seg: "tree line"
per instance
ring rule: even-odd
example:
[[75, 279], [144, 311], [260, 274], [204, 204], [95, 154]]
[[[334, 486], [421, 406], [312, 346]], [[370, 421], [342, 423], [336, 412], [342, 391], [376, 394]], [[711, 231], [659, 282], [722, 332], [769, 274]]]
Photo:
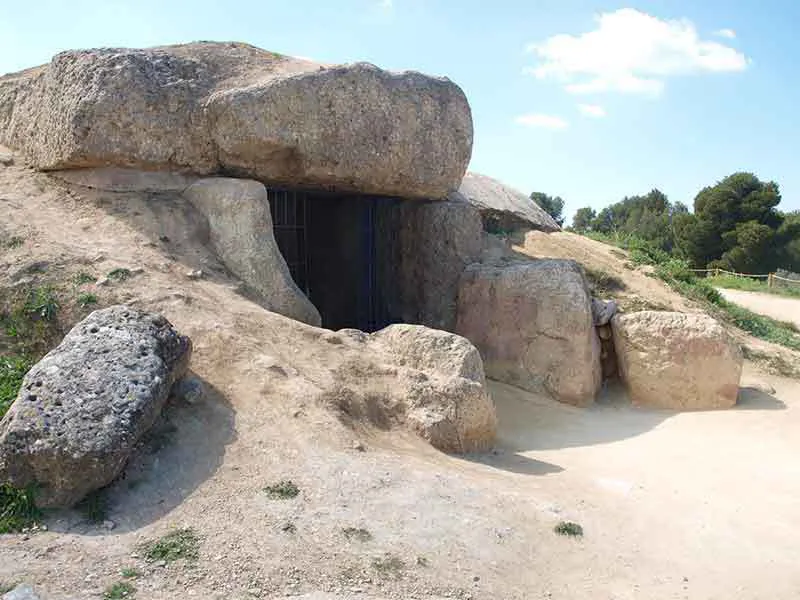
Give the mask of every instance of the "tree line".
[[[784, 212], [778, 209], [781, 199], [778, 183], [762, 182], [752, 173], [741, 172], [730, 175], [712, 186], [703, 188], [695, 197], [692, 212], [681, 202], [672, 202], [660, 191], [655, 189], [644, 195], [627, 197], [597, 212], [590, 207], [581, 208], [576, 212], [570, 229], [578, 233], [599, 236], [622, 236], [636, 238], [656, 249], [685, 260], [695, 269], [717, 268], [746, 273], [768, 273], [781, 268], [800, 273], [800, 211]], [[563, 200], [535, 192], [530, 198], [563, 224]]]

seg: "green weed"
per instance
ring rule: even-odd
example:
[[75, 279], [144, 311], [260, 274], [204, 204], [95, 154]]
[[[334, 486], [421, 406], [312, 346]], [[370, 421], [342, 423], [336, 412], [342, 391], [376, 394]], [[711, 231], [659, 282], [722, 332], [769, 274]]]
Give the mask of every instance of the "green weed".
[[41, 513], [35, 505], [34, 498], [35, 493], [34, 488], [18, 489], [8, 484], [0, 484], [0, 533], [8, 533], [17, 532], [34, 525], [41, 517]]
[[96, 304], [99, 301], [96, 295], [92, 293], [88, 293], [84, 292], [84, 293], [79, 294], [77, 300], [79, 305], [84, 308], [90, 305]]
[[74, 284], [78, 286], [94, 283], [96, 281], [96, 277], [90, 273], [83, 271], [75, 274], [72, 279]]
[[367, 529], [361, 528], [347, 527], [342, 529], [343, 533], [348, 540], [355, 540], [359, 542], [366, 542], [371, 541], [373, 537], [371, 533]]
[[173, 562], [180, 559], [195, 560], [199, 557], [199, 537], [193, 529], [189, 528], [183, 528], [171, 532], [159, 539], [145, 544], [141, 548], [146, 559], [153, 561], [160, 561]]
[[0, 356], [0, 418], [2, 418], [15, 400], [22, 383], [25, 375], [32, 365], [32, 361], [20, 356]]
[[116, 268], [108, 273], [107, 278], [112, 281], [119, 282], [125, 281], [131, 277], [132, 273], [129, 269], [125, 268]]
[[581, 525], [570, 521], [560, 521], [554, 528], [555, 533], [559, 535], [571, 537], [582, 537], [584, 532]]
[[126, 598], [130, 598], [136, 593], [136, 588], [128, 582], [116, 582], [106, 589], [103, 594], [103, 600], [121, 600]]
[[275, 484], [265, 487], [263, 491], [272, 499], [291, 499], [297, 497], [300, 491], [296, 484], [290, 480], [284, 480]]

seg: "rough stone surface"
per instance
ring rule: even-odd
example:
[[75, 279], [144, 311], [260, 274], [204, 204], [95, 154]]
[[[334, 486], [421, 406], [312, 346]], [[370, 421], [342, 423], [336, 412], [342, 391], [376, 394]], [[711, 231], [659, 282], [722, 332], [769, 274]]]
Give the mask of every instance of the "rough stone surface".
[[391, 355], [399, 359], [401, 364], [413, 370], [411, 374], [406, 374], [407, 386], [402, 395], [407, 404], [406, 425], [441, 451], [460, 453], [485, 450], [493, 444], [496, 431], [496, 419], [494, 406], [486, 390], [482, 360], [477, 350], [468, 340], [454, 334], [422, 326], [401, 324], [390, 326], [371, 335], [371, 339], [385, 345]]
[[388, 279], [383, 282], [384, 289], [389, 290], [388, 299], [390, 313], [398, 316], [402, 322], [423, 324], [434, 328], [453, 331], [455, 327], [457, 298], [460, 276], [466, 266], [479, 260], [482, 252], [482, 227], [479, 212], [471, 205], [446, 202], [408, 203], [396, 205], [391, 215], [391, 222], [387, 226], [393, 234], [394, 241], [389, 250], [390, 255], [380, 259], [392, 267], [388, 272]]
[[477, 264], [469, 266], [462, 276], [458, 301], [458, 318], [456, 332], [470, 340], [480, 351], [488, 376], [532, 391], [547, 390], [558, 400], [575, 405], [586, 405], [592, 402], [601, 384], [600, 347], [592, 316], [591, 300], [580, 265], [570, 260], [548, 259], [492, 265]]
[[391, 73], [364, 63], [330, 67], [265, 51], [245, 44], [204, 42], [145, 49], [110, 48], [61, 52], [49, 64], [0, 78], [0, 142], [23, 152], [36, 168], [47, 170], [93, 167], [132, 167], [154, 170], [176, 170], [205, 175], [223, 172], [281, 184], [410, 197], [441, 198], [458, 186], [471, 156], [472, 126], [470, 107], [461, 89], [450, 81], [413, 72]]
[[617, 311], [617, 305], [615, 300], [604, 300], [596, 298], [592, 298], [592, 312], [595, 326], [599, 327], [607, 325], [610, 321], [610, 320]]
[[739, 347], [725, 329], [713, 318], [704, 314], [688, 314], [672, 312], [643, 311], [617, 315], [611, 320], [620, 373], [628, 389], [632, 403], [649, 407], [682, 410], [694, 410], [727, 408], [736, 404], [743, 358]]
[[534, 229], [548, 232], [557, 231], [561, 229], [548, 213], [541, 208], [525, 194], [490, 177], [476, 173], [468, 172], [464, 177], [457, 192], [450, 194], [449, 199], [455, 202], [469, 202], [481, 211], [487, 231], [501, 230], [506, 231], [522, 229]]
[[184, 191], [183, 195], [208, 219], [210, 241], [215, 251], [230, 271], [245, 282], [257, 295], [262, 304], [269, 310], [317, 326], [321, 324], [320, 314], [294, 282], [274, 237], [268, 198], [265, 186], [257, 181], [226, 178], [207, 178], [195, 182]]
[[17, 586], [13, 589], [2, 596], [2, 600], [40, 600], [40, 596], [35, 591], [33, 587], [29, 584], [24, 583]]
[[125, 306], [114, 306], [94, 312], [74, 327], [60, 344], [31, 369], [25, 378], [17, 398], [0, 424], [0, 480], [19, 487], [37, 484], [36, 502], [42, 507], [72, 506], [90, 492], [108, 484], [120, 473], [135, 445], [157, 418], [174, 382], [184, 375], [191, 353], [191, 340], [178, 334], [166, 319]]

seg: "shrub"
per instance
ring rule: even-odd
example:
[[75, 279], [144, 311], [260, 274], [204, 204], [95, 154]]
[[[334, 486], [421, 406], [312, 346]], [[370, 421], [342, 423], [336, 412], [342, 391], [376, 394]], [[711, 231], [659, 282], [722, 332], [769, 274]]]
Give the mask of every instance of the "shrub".
[[272, 499], [289, 499], [297, 497], [300, 491], [296, 484], [290, 480], [284, 480], [264, 488], [264, 492]]
[[555, 533], [559, 535], [571, 537], [583, 537], [583, 529], [581, 525], [574, 522], [566, 521], [560, 521], [554, 528]]
[[35, 492], [33, 488], [19, 489], [7, 484], [0, 484], [0, 534], [16, 532], [34, 525], [41, 516], [41, 512], [37, 508], [34, 501]]
[[199, 555], [199, 537], [193, 529], [189, 528], [183, 528], [171, 532], [159, 539], [145, 544], [141, 548], [144, 554], [145, 558], [151, 561], [160, 561], [173, 562], [179, 559], [196, 560]]

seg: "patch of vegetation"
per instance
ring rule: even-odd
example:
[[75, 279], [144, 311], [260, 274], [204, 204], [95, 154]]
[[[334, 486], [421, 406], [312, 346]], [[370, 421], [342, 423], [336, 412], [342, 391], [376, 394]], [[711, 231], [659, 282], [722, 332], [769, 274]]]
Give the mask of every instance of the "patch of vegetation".
[[765, 280], [761, 280], [750, 278], [727, 275], [722, 274], [718, 276], [709, 277], [705, 279], [711, 286], [723, 288], [765, 293], [793, 297], [800, 297], [800, 285], [795, 285], [794, 287], [777, 285], [770, 287]]
[[605, 271], [584, 266], [584, 270], [593, 292], [597, 295], [606, 296], [615, 292], [624, 291], [627, 287], [625, 283], [619, 278]]
[[733, 303], [726, 301], [707, 279], [700, 278], [691, 270], [687, 261], [672, 256], [660, 249], [650, 247], [647, 243], [630, 236], [623, 239], [633, 257], [633, 247], [642, 250], [636, 255], [641, 264], [648, 264], [655, 267], [655, 275], [679, 293], [701, 304], [716, 318], [749, 333], [755, 337], [779, 344], [794, 350], [800, 350], [800, 337], [794, 324], [780, 321], [758, 314]]
[[348, 540], [354, 540], [360, 542], [366, 542], [371, 541], [373, 537], [371, 533], [367, 529], [361, 528], [350, 527], [346, 527], [342, 529], [343, 533]]
[[291, 499], [297, 497], [300, 491], [297, 485], [290, 480], [284, 480], [272, 485], [266, 486], [263, 491], [272, 499]]
[[24, 243], [24, 238], [17, 236], [12, 236], [7, 239], [3, 241], [0, 241], [0, 247], [7, 249], [15, 249], [21, 247]]
[[32, 365], [31, 361], [23, 357], [15, 356], [0, 356], [0, 418], [2, 418], [15, 400], [25, 375]]
[[121, 600], [127, 598], [132, 598], [136, 591], [136, 589], [130, 582], [117, 582], [106, 588], [103, 594], [103, 600]]
[[383, 577], [389, 577], [400, 578], [406, 567], [405, 563], [402, 559], [395, 555], [387, 554], [382, 557], [374, 558], [372, 562], [372, 567]]
[[72, 279], [74, 284], [78, 286], [94, 283], [97, 278], [92, 274], [85, 271], [80, 272], [75, 274]]
[[196, 532], [190, 528], [182, 528], [171, 532], [159, 539], [142, 545], [141, 549], [146, 559], [152, 561], [160, 561], [173, 562], [180, 559], [195, 560], [199, 558], [199, 545], [200, 539]]
[[0, 484], [0, 534], [17, 532], [35, 525], [41, 517], [41, 512], [36, 506], [34, 500], [35, 491], [32, 487], [22, 490], [7, 484]]
[[125, 268], [116, 268], [108, 273], [107, 277], [110, 281], [119, 282], [125, 281], [131, 277], [132, 273], [129, 269]]
[[96, 294], [84, 292], [78, 295], [77, 301], [80, 306], [84, 308], [90, 305], [96, 304], [98, 301]]
[[426, 557], [422, 556], [417, 556], [416, 561], [417, 566], [423, 567], [427, 567], [430, 565], [429, 561]]
[[78, 503], [77, 508], [88, 522], [94, 524], [100, 524], [107, 520], [110, 512], [110, 505], [107, 493], [104, 489], [100, 489], [88, 494], [85, 498]]
[[121, 569], [120, 574], [123, 578], [132, 579], [140, 577], [143, 574], [135, 568], [128, 567]]
[[560, 521], [554, 528], [554, 532], [559, 535], [571, 537], [582, 537], [584, 532], [582, 526], [577, 523], [569, 521]]
[[8, 339], [7, 344], [10, 348], [10, 354], [26, 357], [37, 358], [51, 349], [60, 336], [60, 332], [57, 317], [60, 306], [55, 288], [48, 285], [39, 285], [20, 289], [0, 295], [0, 337], [4, 334]]

